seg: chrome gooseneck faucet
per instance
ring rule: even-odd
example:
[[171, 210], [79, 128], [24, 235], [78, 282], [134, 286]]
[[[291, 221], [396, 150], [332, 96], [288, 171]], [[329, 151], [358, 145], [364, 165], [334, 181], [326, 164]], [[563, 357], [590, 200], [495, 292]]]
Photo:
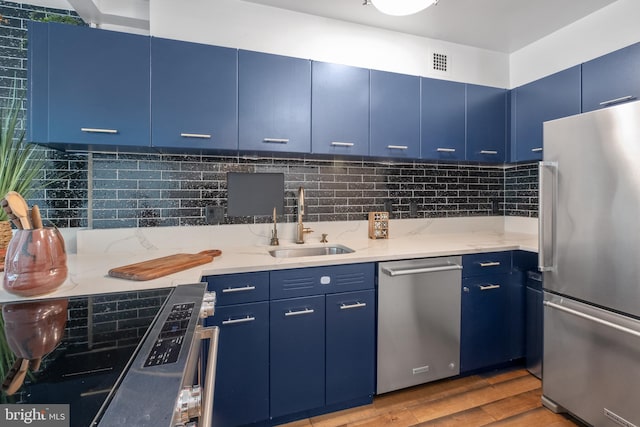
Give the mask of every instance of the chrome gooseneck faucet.
[[309, 228], [305, 228], [303, 224], [302, 218], [305, 212], [304, 191], [304, 187], [299, 187], [298, 192], [297, 220], [296, 235], [296, 239], [295, 243], [300, 244], [304, 244], [304, 233], [310, 233], [314, 231]]

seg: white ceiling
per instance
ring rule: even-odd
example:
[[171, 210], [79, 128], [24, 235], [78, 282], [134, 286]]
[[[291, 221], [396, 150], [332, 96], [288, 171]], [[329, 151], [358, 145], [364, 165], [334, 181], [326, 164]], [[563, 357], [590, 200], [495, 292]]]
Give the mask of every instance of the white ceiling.
[[438, 4], [414, 15], [402, 17], [394, 17], [381, 14], [371, 5], [363, 6], [364, 0], [243, 0], [255, 3], [401, 32], [500, 52], [511, 53], [616, 1], [617, 0], [440, 0]]
[[[394, 17], [381, 14], [371, 5], [363, 5], [364, 0], [238, 0], [366, 25], [500, 52], [511, 53], [616, 1], [612, 0], [440, 0], [438, 4], [414, 15], [402, 17]], [[148, 28], [148, 0], [32, 0], [26, 2], [49, 7], [71, 9], [75, 5], [80, 16], [102, 23], [114, 23]]]

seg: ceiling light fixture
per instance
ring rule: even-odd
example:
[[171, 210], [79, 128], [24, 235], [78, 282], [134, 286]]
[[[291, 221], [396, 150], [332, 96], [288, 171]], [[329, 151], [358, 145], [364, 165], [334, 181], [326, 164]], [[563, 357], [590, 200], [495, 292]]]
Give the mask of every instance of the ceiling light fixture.
[[404, 16], [414, 14], [423, 10], [430, 6], [438, 3], [438, 0], [371, 0], [371, 3], [381, 12], [388, 15], [397, 16]]

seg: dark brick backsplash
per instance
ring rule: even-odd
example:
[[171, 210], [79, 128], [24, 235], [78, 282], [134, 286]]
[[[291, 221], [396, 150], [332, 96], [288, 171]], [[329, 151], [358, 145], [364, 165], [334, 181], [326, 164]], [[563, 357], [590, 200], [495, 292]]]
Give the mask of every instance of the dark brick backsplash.
[[[29, 198], [30, 204], [38, 204], [46, 221], [61, 227], [92, 227], [97, 228], [197, 225], [205, 224], [204, 211], [208, 205], [227, 205], [226, 172], [282, 172], [285, 176], [285, 211], [280, 221], [294, 222], [297, 187], [305, 186], [308, 207], [305, 221], [364, 220], [370, 211], [383, 209], [385, 201], [392, 200], [394, 218], [409, 218], [411, 202], [418, 204], [417, 216], [421, 218], [500, 215], [537, 217], [537, 170], [535, 165], [493, 166], [458, 163], [403, 163], [358, 161], [331, 161], [266, 157], [255, 158], [196, 155], [128, 154], [114, 153], [71, 154], [43, 148], [47, 159], [35, 191]], [[26, 86], [26, 22], [33, 12], [77, 16], [73, 11], [47, 9], [19, 3], [0, 1], [0, 12], [9, 22], [0, 25], [0, 100], [10, 95], [14, 82], [23, 90]], [[250, 223], [271, 221], [269, 217], [225, 217], [225, 223]]]
[[504, 204], [505, 215], [512, 216], [538, 217], [538, 167], [537, 163], [528, 163], [511, 166], [505, 169], [505, 188], [504, 192], [505, 198], [505, 206]]

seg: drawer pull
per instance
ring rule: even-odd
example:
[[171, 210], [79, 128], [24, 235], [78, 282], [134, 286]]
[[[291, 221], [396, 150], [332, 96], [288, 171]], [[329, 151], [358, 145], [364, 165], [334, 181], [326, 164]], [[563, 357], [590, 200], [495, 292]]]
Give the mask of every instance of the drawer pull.
[[543, 148], [541, 147], [537, 147], [539, 148], [534, 148], [530, 150], [533, 152], [542, 152], [543, 150]]
[[635, 99], [635, 97], [631, 95], [613, 99], [605, 101], [599, 103], [600, 106], [606, 106], [615, 104]]
[[408, 149], [408, 146], [404, 145], [388, 145], [387, 148], [389, 149], [406, 150]]
[[289, 310], [289, 311], [284, 313], [285, 316], [292, 316], [305, 315], [314, 313], [314, 309], [303, 309], [305, 310], [293, 311]]
[[481, 149], [480, 154], [491, 155], [497, 155], [498, 153], [497, 151], [493, 150], [482, 150]]
[[457, 150], [453, 148], [437, 148], [436, 151], [439, 152], [454, 152]]
[[349, 147], [353, 147], [355, 144], [351, 142], [344, 142], [334, 141], [330, 143], [332, 146]]
[[359, 308], [366, 307], [367, 304], [365, 303], [356, 302], [355, 304], [341, 304], [340, 309], [343, 310]]
[[237, 324], [250, 322], [255, 321], [255, 317], [247, 315], [247, 316], [243, 318], [233, 319], [224, 320], [221, 325]]
[[119, 130], [113, 129], [91, 128], [81, 128], [81, 132], [94, 133], [113, 134], [117, 134]]
[[289, 139], [281, 138], [264, 138], [263, 141], [265, 143], [276, 143], [285, 144], [289, 142]]
[[491, 285], [480, 285], [479, 287], [481, 291], [484, 291], [498, 289], [502, 286], [498, 284], [493, 284]]
[[492, 262], [481, 262], [479, 263], [480, 267], [491, 267], [500, 266], [501, 264], [500, 262], [496, 261]]
[[190, 138], [210, 139], [212, 135], [208, 134], [204, 134], [188, 133], [181, 133], [180, 135], [181, 137]]
[[229, 293], [238, 292], [251, 291], [256, 289], [255, 286], [250, 285], [246, 285], [248, 286], [233, 288], [227, 288], [222, 290], [222, 293]]

